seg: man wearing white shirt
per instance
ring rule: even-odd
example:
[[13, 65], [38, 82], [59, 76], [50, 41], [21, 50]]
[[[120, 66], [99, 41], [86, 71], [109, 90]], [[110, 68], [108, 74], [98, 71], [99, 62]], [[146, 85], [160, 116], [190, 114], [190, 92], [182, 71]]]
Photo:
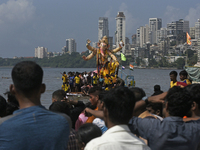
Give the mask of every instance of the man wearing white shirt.
[[112, 150], [131, 150], [135, 149], [140, 150], [150, 150], [150, 148], [141, 140], [131, 133], [127, 125], [132, 116], [132, 112], [135, 105], [135, 97], [133, 93], [126, 87], [117, 87], [119, 88], [112, 89], [108, 92], [106, 93], [102, 99], [104, 103], [104, 107], [103, 111], [104, 115], [104, 119], [105, 123], [108, 128], [108, 130], [100, 137], [92, 140], [86, 145], [85, 150], [103, 150], [107, 149]]

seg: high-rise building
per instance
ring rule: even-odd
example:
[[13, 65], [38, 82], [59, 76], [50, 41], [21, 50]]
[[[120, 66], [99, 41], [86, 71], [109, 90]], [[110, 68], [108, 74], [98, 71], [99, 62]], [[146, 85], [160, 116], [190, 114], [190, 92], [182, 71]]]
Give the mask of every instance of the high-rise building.
[[165, 40], [167, 37], [167, 28], [160, 28], [160, 30], [157, 30], [157, 42], [155, 43], [158, 43]]
[[110, 46], [109, 49], [112, 50], [113, 48], [113, 37], [109, 37], [108, 39], [109, 45]]
[[[115, 33], [116, 37], [116, 45], [117, 47], [122, 40], [125, 44], [125, 36], [126, 38], [125, 33], [125, 16], [123, 12], [118, 12], [118, 14], [116, 18], [116, 35]], [[125, 53], [125, 45], [122, 49], [122, 53]]]
[[136, 45], [136, 34], [133, 34], [132, 37], [132, 44]]
[[168, 23], [167, 26], [167, 37], [169, 37], [171, 39], [176, 39], [177, 36], [184, 33], [188, 32], [189, 34], [189, 21], [185, 21], [182, 19], [178, 20], [180, 21], [175, 21], [171, 23]]
[[69, 39], [66, 39], [66, 48], [68, 53], [71, 54], [72, 52], [76, 52], [76, 44], [75, 39], [71, 39], [73, 38]]
[[139, 48], [140, 44], [140, 29], [139, 27], [136, 31], [136, 46], [138, 46]]
[[162, 19], [160, 18], [149, 18], [149, 41], [152, 45], [153, 44], [157, 42], [157, 30], [161, 30], [160, 29], [162, 26]]
[[40, 58], [48, 57], [47, 56], [48, 49], [44, 47], [39, 47], [39, 45], [36, 49], [35, 47], [35, 57]]
[[98, 40], [101, 40], [103, 36], [107, 36], [108, 39], [109, 36], [109, 31], [108, 22], [108, 18], [106, 17], [99, 17], [98, 26]]
[[198, 19], [198, 20], [195, 24], [195, 39], [199, 39], [200, 37], [200, 19]]
[[189, 31], [191, 39], [195, 39], [195, 27], [190, 27], [190, 33]]
[[140, 46], [141, 48], [145, 47], [146, 43], [149, 42], [149, 29], [148, 25], [144, 25], [146, 26], [142, 26], [139, 28], [140, 32], [140, 39], [139, 37], [140, 41], [139, 44], [140, 42]]

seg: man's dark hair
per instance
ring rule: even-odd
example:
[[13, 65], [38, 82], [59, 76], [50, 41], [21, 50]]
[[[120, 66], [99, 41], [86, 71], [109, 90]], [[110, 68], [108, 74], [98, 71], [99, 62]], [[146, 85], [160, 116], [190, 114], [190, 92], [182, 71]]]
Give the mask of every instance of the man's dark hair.
[[162, 93], [164, 92], [160, 90], [160, 85], [155, 85], [154, 88], [154, 94], [153, 92], [152, 96], [161, 94]]
[[177, 76], [177, 72], [175, 71], [171, 71], [169, 75], [173, 75], [172, 74], [176, 76]]
[[19, 104], [15, 96], [16, 95], [11, 94], [11, 92], [10, 91], [6, 91], [8, 92], [4, 93], [5, 96], [6, 94], [8, 99], [6, 100], [10, 103], [11, 103], [17, 107], [19, 107]]
[[39, 65], [32, 61], [23, 61], [18, 63], [17, 63], [12, 70], [12, 78], [15, 88], [23, 94], [28, 97], [30, 97], [32, 92], [36, 90], [40, 89], [41, 83], [42, 85], [43, 72], [42, 68]]
[[5, 99], [5, 98], [0, 95], [0, 117], [2, 117], [6, 116], [6, 113], [7, 103]]
[[136, 102], [137, 101], [141, 100], [145, 95], [146, 97], [146, 95], [143, 89], [138, 87], [133, 87], [129, 89], [134, 93], [135, 97]]
[[187, 78], [188, 74], [185, 70], [183, 70], [178, 74], [181, 75], [186, 76]]
[[52, 97], [53, 98], [57, 100], [58, 101], [59, 101], [63, 100], [66, 96], [66, 92], [63, 90], [57, 90], [53, 92]]
[[162, 118], [162, 112], [163, 108], [162, 103], [150, 103], [145, 107], [151, 107], [155, 112], [159, 110], [160, 111], [160, 115]]
[[175, 116], [182, 117], [187, 115], [191, 108], [192, 104], [192, 102], [193, 102], [191, 97], [188, 91], [178, 86], [174, 86], [173, 88], [169, 89], [168, 93], [165, 100], [166, 101], [168, 102], [168, 109], [170, 116]]
[[96, 86], [91, 88], [90, 88], [88, 92], [89, 94], [98, 95], [99, 95], [102, 90], [102, 88], [98, 86]]
[[80, 144], [81, 143], [83, 142], [86, 146], [87, 143], [93, 139], [101, 136], [102, 134], [102, 132], [100, 128], [96, 125], [92, 123], [86, 123], [81, 126], [80, 127], [77, 132], [77, 138]]
[[54, 112], [58, 112], [66, 114], [69, 116], [70, 116], [70, 109], [68, 104], [64, 102], [59, 101], [55, 101], [57, 102], [53, 102], [49, 107], [49, 111], [50, 110]]
[[130, 119], [131, 119], [132, 115], [136, 100], [135, 99], [134, 93], [131, 91], [126, 87], [124, 87], [120, 86], [110, 90], [110, 91], [106, 93], [102, 100], [104, 102], [105, 106], [107, 109], [109, 114], [109, 118], [112, 123], [117, 124], [127, 124]]
[[185, 89], [186, 90], [188, 91], [191, 97], [191, 100], [197, 103], [198, 105], [199, 110], [200, 108], [200, 84], [193, 84], [186, 86]]
[[155, 85], [154, 87], [154, 91], [160, 91], [160, 85]]

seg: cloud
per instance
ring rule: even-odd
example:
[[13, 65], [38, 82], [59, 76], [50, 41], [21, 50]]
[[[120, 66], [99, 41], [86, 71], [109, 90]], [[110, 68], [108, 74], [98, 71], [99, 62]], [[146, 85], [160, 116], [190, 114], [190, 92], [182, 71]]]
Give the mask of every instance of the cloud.
[[128, 6], [124, 3], [123, 2], [120, 6], [119, 11], [125, 12], [124, 13], [124, 14], [126, 18], [126, 36], [130, 36], [134, 33], [137, 31], [133, 31], [138, 27], [138, 20], [134, 18], [130, 12], [128, 10]]
[[169, 6], [166, 7], [166, 11], [165, 11], [163, 19], [164, 21], [163, 25], [167, 25], [165, 24], [170, 23], [173, 21], [178, 21], [179, 19], [183, 19], [183, 15], [182, 11], [178, 8], [176, 8], [172, 6], [167, 5]]
[[35, 8], [32, 3], [31, 0], [8, 0], [7, 3], [4, 3], [0, 5], [0, 25], [4, 24], [13, 23], [20, 23], [20, 24], [25, 22], [31, 19], [32, 19], [33, 16], [35, 12]]
[[197, 23], [197, 19], [200, 19], [200, 4], [197, 4], [196, 8], [190, 8], [189, 11], [188, 15], [185, 17], [185, 20], [189, 21], [190, 25], [190, 27], [193, 27], [195, 23], [196, 21]]

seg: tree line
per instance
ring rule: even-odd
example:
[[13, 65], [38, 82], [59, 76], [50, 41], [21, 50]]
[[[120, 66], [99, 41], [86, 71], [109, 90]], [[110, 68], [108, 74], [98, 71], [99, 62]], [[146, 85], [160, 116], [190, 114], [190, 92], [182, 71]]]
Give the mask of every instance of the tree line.
[[[37, 63], [41, 66], [43, 67], [62, 68], [95, 68], [96, 66], [96, 56], [95, 56], [90, 60], [86, 61], [82, 59], [83, 54], [84, 55], [87, 56], [90, 54], [88, 50], [85, 52], [80, 53], [76, 52], [71, 53], [71, 55], [67, 53], [60, 56], [53, 57], [47, 58], [47, 57], [40, 59], [42, 58], [18, 58], [14, 59], [10, 58], [0, 58], [0, 66], [13, 66], [17, 63], [21, 61], [27, 61], [27, 60], [36, 62]], [[179, 58], [173, 63], [169, 63], [166, 58], [167, 57], [162, 57], [161, 60], [157, 61], [155, 59], [151, 58], [148, 59], [149, 63], [149, 67], [157, 68], [162, 67], [175, 67], [178, 69], [182, 69], [185, 65], [185, 61], [183, 58]], [[120, 65], [127, 66], [132, 62], [136, 62], [138, 66], [144, 66], [145, 62], [140, 58], [138, 56], [135, 60], [133, 56], [126, 56], [126, 61], [119, 61], [121, 60], [120, 56], [116, 55], [116, 56], [120, 63]], [[188, 59], [187, 60], [187, 65], [192, 66], [197, 63], [197, 54], [192, 50], [188, 49], [187, 52]], [[185, 54], [184, 54], [182, 55], [187, 55]]]

